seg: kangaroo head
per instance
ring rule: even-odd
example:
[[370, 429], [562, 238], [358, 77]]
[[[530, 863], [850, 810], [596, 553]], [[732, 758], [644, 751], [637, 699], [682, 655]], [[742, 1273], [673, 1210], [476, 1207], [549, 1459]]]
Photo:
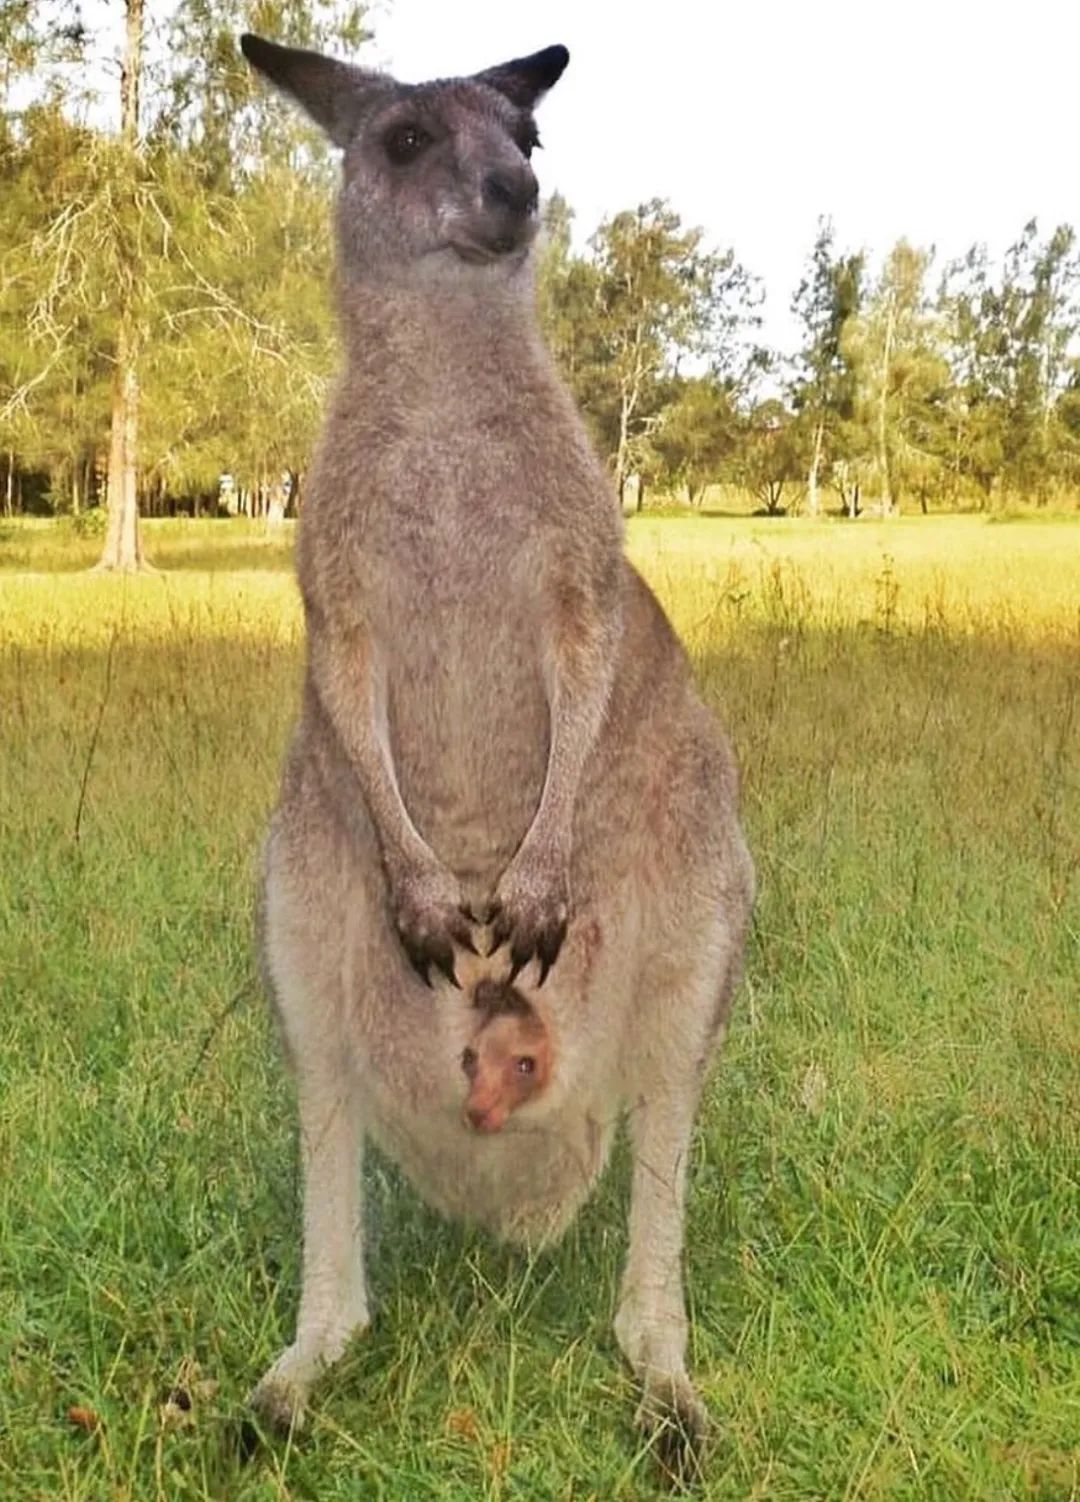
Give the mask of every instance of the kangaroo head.
[[412, 85], [308, 51], [280, 46], [248, 33], [241, 38], [242, 51], [253, 66], [298, 102], [344, 153], [338, 227], [342, 271], [347, 280], [378, 278], [399, 281], [513, 272], [524, 262], [536, 232], [538, 188], [529, 159], [538, 139], [532, 111], [539, 98], [557, 81], [569, 60], [566, 48], [555, 46], [467, 77]]

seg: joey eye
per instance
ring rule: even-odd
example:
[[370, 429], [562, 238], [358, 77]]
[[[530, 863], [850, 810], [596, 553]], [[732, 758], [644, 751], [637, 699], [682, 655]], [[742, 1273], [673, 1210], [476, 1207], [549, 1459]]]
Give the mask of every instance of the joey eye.
[[461, 1056], [461, 1064], [466, 1073], [470, 1073], [474, 1071], [477, 1063], [477, 1055], [474, 1049], [470, 1047], [466, 1047]]
[[531, 1056], [521, 1056], [515, 1062], [515, 1066], [519, 1074], [526, 1075], [532, 1075], [535, 1070], [535, 1059]]
[[418, 157], [432, 141], [432, 137], [419, 125], [406, 123], [393, 127], [384, 138], [384, 147], [392, 163], [400, 166], [407, 165]]

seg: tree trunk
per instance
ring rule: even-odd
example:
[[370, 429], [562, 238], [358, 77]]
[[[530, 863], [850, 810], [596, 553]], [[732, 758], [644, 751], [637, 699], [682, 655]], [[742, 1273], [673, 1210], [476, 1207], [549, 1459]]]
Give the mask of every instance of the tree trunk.
[[14, 479], [15, 457], [13, 449], [9, 449], [7, 456], [8, 463], [5, 493], [5, 515], [11, 517], [13, 512]]
[[[97, 569], [104, 571], [135, 572], [145, 567], [139, 532], [136, 477], [139, 391], [136, 363], [138, 351], [134, 325], [134, 286], [139, 268], [130, 262], [123, 269], [118, 290], [118, 318], [107, 490], [108, 511], [105, 544]], [[127, 0], [125, 49], [121, 73], [121, 135], [126, 170], [133, 172], [138, 145], [139, 96], [141, 80], [144, 0]], [[121, 211], [135, 212], [133, 202], [121, 207]]]
[[641, 394], [645, 372], [642, 353], [642, 328], [640, 323], [635, 327], [634, 336], [633, 360], [630, 370], [622, 380], [620, 392], [619, 433], [616, 457], [616, 483], [621, 507], [626, 479], [629, 470], [631, 441], [630, 425]]
[[625, 393], [620, 403], [620, 417], [618, 442], [616, 456], [616, 485], [621, 505], [628, 469], [629, 433], [630, 403]]
[[823, 442], [823, 435], [824, 423], [820, 419], [815, 428], [814, 447], [808, 478], [807, 511], [809, 516], [816, 517], [820, 514], [820, 502], [818, 480]]
[[107, 522], [104, 548], [97, 567], [101, 571], [136, 572], [144, 567], [139, 526], [136, 479], [136, 461], [138, 410], [138, 383], [129, 330], [122, 324], [118, 336], [116, 369], [113, 388], [111, 437], [107, 484]]
[[889, 295], [882, 359], [877, 420], [878, 456], [880, 475], [880, 500], [883, 515], [892, 515], [893, 502], [887, 432], [887, 410], [888, 388], [895, 321], [895, 297]]

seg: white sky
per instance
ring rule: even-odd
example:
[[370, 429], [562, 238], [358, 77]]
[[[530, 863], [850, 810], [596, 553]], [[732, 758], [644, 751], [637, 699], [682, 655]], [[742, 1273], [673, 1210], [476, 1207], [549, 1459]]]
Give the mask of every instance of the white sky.
[[666, 0], [646, 6], [605, 0], [550, 0], [533, 7], [502, 0], [394, 0], [371, 15], [376, 35], [372, 57], [405, 81], [466, 72], [561, 41], [571, 50], [571, 65], [538, 112], [545, 149], [535, 160], [543, 192], [558, 188], [575, 208], [577, 237], [587, 238], [602, 217], [655, 195], [667, 197], [688, 224], [702, 225], [712, 245], [729, 246], [766, 282], [766, 336], [781, 347], [794, 342], [788, 307], [822, 212], [834, 218], [839, 246], [882, 254], [902, 235], [951, 259], [979, 240], [1000, 254], [1033, 216], [1044, 233], [1063, 220], [1080, 230], [1080, 4], [1075, 0], [891, 0], [768, 0], [721, 7], [702, 0]]

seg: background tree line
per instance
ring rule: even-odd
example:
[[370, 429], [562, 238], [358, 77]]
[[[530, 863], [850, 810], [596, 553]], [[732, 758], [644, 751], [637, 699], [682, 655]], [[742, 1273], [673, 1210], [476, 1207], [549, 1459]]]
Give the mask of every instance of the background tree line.
[[[213, 509], [224, 496], [230, 506], [259, 513], [297, 498], [337, 353], [328, 284], [335, 164], [317, 134], [254, 81], [235, 40], [246, 26], [307, 45], [354, 51], [365, 35], [361, 8], [290, 0], [182, 0], [162, 27], [145, 34], [142, 0], [128, 0], [119, 132], [93, 125], [76, 80], [88, 37], [68, 1], [3, 0], [0, 24], [0, 509], [82, 513], [111, 496], [113, 562], [132, 567], [140, 558], [134, 514]], [[657, 492], [701, 504], [708, 485], [725, 484], [765, 511], [880, 508], [1046, 504], [1080, 495], [1080, 257], [1072, 227], [1025, 226], [1000, 266], [976, 245], [960, 261], [937, 267], [933, 252], [899, 241], [875, 269], [864, 252], [838, 247], [831, 224], [823, 219], [792, 305], [801, 335], [796, 351], [771, 351], [760, 345], [761, 286], [730, 249], [711, 249], [666, 200], [653, 200], [604, 220], [582, 251], [573, 248], [571, 208], [557, 195], [548, 201], [537, 297], [546, 334], [630, 506]], [[12, 101], [28, 77], [35, 83], [20, 109]]]

